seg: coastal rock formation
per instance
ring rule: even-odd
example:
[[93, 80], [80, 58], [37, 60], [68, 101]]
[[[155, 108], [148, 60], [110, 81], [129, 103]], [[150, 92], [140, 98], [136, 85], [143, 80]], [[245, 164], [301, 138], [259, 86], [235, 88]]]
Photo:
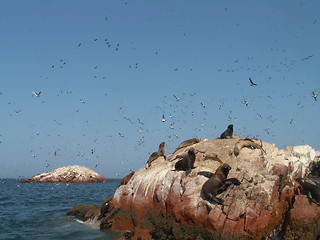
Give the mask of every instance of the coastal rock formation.
[[[100, 222], [98, 221], [98, 217], [103, 217], [104, 215], [104, 211], [109, 211], [107, 210], [109, 209], [105, 209], [107, 204], [111, 201], [112, 197], [106, 197], [99, 207], [94, 204], [91, 204], [87, 206], [83, 204], [79, 203], [74, 207], [66, 214], [69, 216], [74, 216], [78, 219], [91, 225], [95, 225], [99, 226]], [[107, 207], [108, 208], [108, 204]]]
[[109, 180], [107, 179], [101, 175], [87, 168], [82, 166], [75, 165], [73, 166], [62, 167], [52, 171], [48, 172], [37, 175], [23, 181], [23, 183], [37, 182], [42, 183], [92, 183], [105, 182]]
[[[149, 168], [142, 168], [135, 172], [128, 183], [119, 187], [100, 221], [100, 229], [105, 230], [109, 229], [126, 231], [125, 238], [130, 239], [269, 239], [276, 237], [283, 239], [316, 239], [320, 237], [320, 207], [310, 202], [295, 179], [299, 177], [306, 177], [309, 172], [310, 163], [315, 159], [316, 151], [307, 145], [301, 146], [290, 146], [280, 151], [273, 143], [262, 142], [262, 149], [243, 148], [236, 157], [234, 153], [234, 147], [240, 138], [235, 136], [231, 139], [204, 140], [192, 146], [196, 153], [196, 160], [193, 168], [187, 177], [184, 171], [173, 171], [175, 164], [179, 160], [178, 155], [183, 156], [190, 147], [182, 149], [167, 157], [167, 162], [162, 158], [156, 159]], [[207, 178], [197, 173], [203, 171], [214, 172], [223, 163], [228, 163], [232, 167], [227, 178], [237, 178], [241, 184], [237, 186], [232, 185], [217, 197], [224, 200], [223, 205], [216, 204], [201, 198], [201, 189]]]

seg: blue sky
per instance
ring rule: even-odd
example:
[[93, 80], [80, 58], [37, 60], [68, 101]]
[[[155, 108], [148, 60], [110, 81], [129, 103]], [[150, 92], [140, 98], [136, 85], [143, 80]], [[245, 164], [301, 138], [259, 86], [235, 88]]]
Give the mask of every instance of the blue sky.
[[[0, 1], [0, 94], [0, 177], [28, 177], [60, 167], [74, 164], [83, 165], [110, 178], [123, 176], [144, 166], [150, 154], [156, 151], [160, 142], [165, 141], [167, 156], [184, 140], [195, 137], [213, 139], [219, 136], [230, 123], [234, 124], [234, 134], [243, 137], [257, 137], [267, 142], [274, 142], [279, 149], [291, 145], [307, 144], [319, 151], [319, 101], [314, 100], [312, 92], [320, 93], [320, 47], [320, 3], [316, 1], [121, 1], [75, 1]], [[250, 87], [249, 77], [258, 85]], [[42, 91], [39, 97], [35, 97], [34, 92]], [[167, 121], [161, 121], [163, 113]], [[182, 100], [177, 101], [174, 95]]]

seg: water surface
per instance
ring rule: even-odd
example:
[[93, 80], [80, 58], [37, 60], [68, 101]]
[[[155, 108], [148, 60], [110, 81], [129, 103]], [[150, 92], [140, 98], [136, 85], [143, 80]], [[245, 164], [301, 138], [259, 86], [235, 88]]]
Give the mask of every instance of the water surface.
[[92, 226], [85, 225], [71, 216], [66, 216], [67, 212], [78, 203], [82, 203], [86, 205], [93, 203], [99, 206], [107, 196], [112, 196], [120, 183], [121, 179], [112, 179], [108, 182], [102, 183], [84, 183], [80, 184], [54, 183], [21, 183], [21, 180], [13, 179], [0, 179], [0, 239], [112, 239], [119, 239], [120, 233], [103, 232]]

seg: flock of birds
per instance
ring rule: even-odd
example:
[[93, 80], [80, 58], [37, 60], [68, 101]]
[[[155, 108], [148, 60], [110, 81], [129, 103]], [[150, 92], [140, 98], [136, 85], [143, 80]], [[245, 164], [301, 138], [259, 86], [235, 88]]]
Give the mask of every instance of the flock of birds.
[[[76, 157], [85, 157], [87, 161], [91, 158], [81, 149], [81, 145], [79, 145], [79, 149]], [[140, 125], [137, 131], [141, 134], [144, 130], [145, 123], [138, 118], [136, 122]], [[171, 96], [175, 99], [176, 103], [179, 103], [184, 101], [186, 95], [184, 93], [184, 97], [177, 96], [175, 93]], [[170, 124], [169, 128], [173, 130], [177, 122], [173, 120], [174, 116], [171, 114], [169, 114]], [[48, 156], [57, 156], [61, 154], [61, 149], [58, 148], [48, 153]], [[248, 81], [249, 87], [257, 87], [258, 83], [254, 82], [249, 76]], [[37, 98], [41, 98], [42, 90], [38, 91], [32, 91], [33, 96]], [[169, 141], [173, 141], [174, 136], [176, 140], [180, 137], [176, 134], [171, 134], [167, 136]], [[125, 116], [122, 118], [127, 121], [131, 124], [135, 124], [136, 123], [131, 117]], [[141, 136], [143, 137], [139, 137], [138, 143], [139, 144], [135, 147], [137, 151], [137, 146], [142, 145], [145, 141], [145, 136]], [[316, 102], [319, 93], [312, 91], [312, 97]], [[196, 132], [203, 130], [204, 124], [205, 123], [201, 123], [201, 128], [192, 130], [196, 136]], [[199, 107], [205, 110], [208, 107], [202, 102], [200, 102]], [[249, 103], [247, 99], [244, 98], [242, 103], [248, 107]], [[163, 112], [161, 120], [164, 124], [167, 120]], [[221, 101], [218, 108], [220, 111], [223, 107], [224, 101]], [[33, 152], [36, 150], [31, 150], [31, 152], [34, 159], [39, 155]], [[95, 148], [91, 148], [90, 151], [91, 155], [94, 155], [96, 151]], [[120, 106], [118, 110], [118, 114], [122, 114], [121, 110], [123, 110], [124, 106]], [[79, 99], [81, 104], [85, 104], [87, 102], [82, 98]], [[125, 136], [123, 133], [119, 132], [118, 135], [120, 138], [124, 138]], [[269, 135], [271, 130], [267, 128], [263, 130]], [[268, 117], [273, 124], [276, 119], [272, 119], [272, 116]], [[46, 159], [45, 167], [48, 168], [50, 165]], [[236, 118], [233, 119], [230, 115], [233, 113], [230, 111], [229, 120], [236, 120]], [[16, 114], [20, 113], [23, 109], [18, 109], [20, 110], [15, 110]], [[190, 93], [189, 96], [192, 97], [197, 94], [193, 93]], [[165, 111], [159, 105], [159, 111]], [[307, 57], [301, 60], [308, 60], [311, 56]], [[59, 125], [63, 123], [53, 120]], [[71, 94], [73, 92], [68, 90], [67, 94]], [[194, 111], [192, 111], [190, 115], [194, 116]], [[260, 118], [263, 116], [259, 113], [257, 113]], [[96, 163], [95, 168], [101, 165]], [[292, 118], [289, 123], [292, 124], [293, 120]], [[97, 140], [97, 138], [94, 138], [94, 144]], [[101, 157], [97, 155], [96, 158], [98, 159]], [[38, 131], [36, 134], [37, 135], [41, 134]], [[76, 112], [79, 112], [79, 109], [77, 109]], [[176, 107], [182, 107], [180, 106], [176, 105]], [[169, 105], [173, 107], [173, 104]], [[147, 133], [150, 130], [146, 130]], [[268, 96], [270, 99], [272, 97]], [[63, 93], [61, 90], [61, 94]], [[88, 124], [88, 120], [86, 123]], [[125, 104], [125, 102], [122, 103]], [[206, 114], [206, 112], [203, 113]], [[85, 136], [85, 134], [82, 135]]]
[[[194, 101], [196, 93], [191, 93], [174, 93], [171, 97], [164, 96], [162, 103], [154, 107], [153, 112], [159, 116], [159, 122], [165, 123], [169, 123], [167, 127], [169, 132], [166, 137], [170, 141], [174, 141], [179, 139], [178, 132], [183, 130], [182, 125], [188, 123], [184, 119], [184, 115], [188, 115], [192, 117], [203, 118], [197, 123], [197, 127], [191, 129], [195, 137], [201, 131], [205, 131], [208, 112], [212, 110], [209, 102], [197, 99], [198, 108], [193, 108], [189, 107], [189, 103]], [[118, 108], [118, 116], [116, 116], [121, 118], [114, 121], [125, 121], [132, 125], [139, 126], [135, 129], [140, 134], [137, 138], [137, 142], [134, 146], [136, 152], [139, 146], [144, 145], [147, 135], [151, 135], [151, 127], [146, 127], [151, 123], [141, 117], [126, 115], [123, 114], [125, 107], [125, 100]], [[78, 143], [75, 156], [87, 160], [91, 160], [94, 155], [98, 162], [93, 165], [97, 168], [100, 164], [100, 156], [95, 145], [100, 141], [99, 137], [94, 137], [92, 141], [92, 145], [89, 149]], [[277, 120], [273, 115], [262, 116], [265, 115], [252, 107], [255, 98], [249, 97], [243, 95], [240, 103], [249, 108], [260, 119], [264, 118], [272, 124]], [[220, 68], [216, 71], [220, 72], [225, 71], [226, 73], [235, 72], [240, 70], [255, 71], [263, 72], [262, 66], [258, 66], [257, 69], [251, 69], [248, 64], [238, 67], [242, 60], [236, 59], [232, 64], [228, 64], [227, 68]], [[237, 117], [233, 110], [225, 107], [228, 98], [217, 100], [217, 110], [225, 113], [225, 117], [229, 122], [233, 122], [237, 121]], [[58, 157], [68, 150], [53, 145], [48, 153], [44, 162], [47, 169], [50, 165], [49, 161], [47, 157]], [[290, 61], [282, 61], [279, 66], [265, 66], [268, 70], [282, 67], [285, 73], [292, 70], [299, 60]], [[120, 49], [120, 43], [111, 41], [109, 38], [105, 38], [103, 42], [107, 49], [112, 49], [117, 53]], [[61, 59], [56, 62], [50, 64], [52, 71], [63, 68], [68, 65], [69, 60]], [[262, 85], [259, 80], [252, 77], [247, 77], [247, 87], [258, 88]], [[32, 96], [40, 100], [46, 93], [45, 89], [32, 91]], [[310, 96], [316, 101], [319, 94], [318, 88], [310, 92]], [[82, 96], [77, 101], [85, 106], [88, 105], [87, 100], [87, 96]], [[138, 61], [128, 66], [129, 69], [138, 69], [141, 65]], [[127, 133], [119, 130], [117, 134], [120, 139], [126, 139]], [[104, 143], [111, 143], [114, 135], [109, 135], [103, 139]], [[40, 154], [36, 152], [40, 150], [34, 149], [30, 150], [33, 158], [37, 158]], [[81, 49], [87, 45], [83, 42], [78, 42], [74, 48]], [[315, 55], [310, 55], [301, 59], [299, 61], [310, 61]], [[172, 67], [171, 71], [176, 72], [180, 72], [181, 66]], [[272, 135], [272, 130], [268, 127], [263, 130], [268, 135]], [[70, 95], [73, 91], [61, 91], [58, 96], [64, 93]], [[83, 123], [82, 127], [90, 127], [88, 120]], [[21, 114], [23, 108], [14, 110], [16, 114]], [[80, 112], [81, 106], [80, 105], [74, 110], [76, 114]], [[62, 121], [53, 120], [58, 126], [62, 126]], [[98, 38], [93, 38], [93, 44], [100, 42]], [[160, 47], [153, 54], [160, 55]], [[289, 124], [294, 124], [294, 118], [290, 118]], [[273, 100], [273, 97], [268, 95], [266, 100]], [[253, 61], [253, 57], [248, 57], [247, 62]], [[93, 66], [94, 71], [101, 66]], [[272, 48], [271, 51], [279, 51], [281, 50]], [[195, 68], [188, 68], [188, 71], [193, 71]], [[39, 136], [41, 132], [37, 131], [35, 135]], [[87, 133], [82, 133], [82, 137], [86, 137]], [[297, 105], [303, 107], [300, 101]], [[92, 78], [99, 78], [95, 74]], [[101, 79], [106, 79], [106, 76], [102, 76]], [[108, 17], [104, 18], [108, 23]], [[271, 81], [271, 75], [267, 81]], [[61, 133], [56, 136], [62, 137]], [[218, 128], [215, 124], [214, 129]], [[242, 131], [246, 132], [245, 127]]]
[[[145, 124], [138, 117], [137, 121], [140, 126], [137, 131], [141, 133]], [[48, 156], [52, 155], [53, 156], [58, 156], [62, 150], [57, 149], [52, 152], [48, 152]], [[80, 157], [86, 157], [86, 161], [90, 158], [85, 154], [83, 150], [79, 150], [77, 156]], [[249, 77], [248, 79], [250, 87], [255, 87], [259, 85]], [[33, 97], [40, 98], [42, 91], [33, 91]], [[173, 98], [178, 102], [183, 101], [184, 97], [179, 97], [173, 93]], [[131, 123], [132, 124], [136, 124], [130, 117], [124, 116], [123, 119]], [[138, 146], [144, 144], [144, 135], [138, 141]], [[316, 102], [317, 100], [318, 93], [312, 92], [312, 96]], [[161, 120], [164, 124], [167, 120], [164, 112]], [[175, 121], [170, 122], [170, 129], [174, 129]], [[249, 103], [245, 98], [242, 103], [248, 107]], [[200, 102], [200, 107], [206, 110], [206, 105]], [[90, 152], [92, 155], [95, 154], [95, 148], [91, 148]], [[118, 135], [121, 138], [125, 138], [124, 134], [119, 132]], [[168, 141], [172, 141], [172, 135], [168, 135]], [[263, 129], [268, 135], [270, 134], [269, 129]], [[80, 97], [80, 103], [85, 104], [85, 101]], [[173, 119], [173, 115], [169, 113], [169, 119], [171, 120]], [[119, 112], [121, 115], [121, 110], [125, 107], [121, 106], [119, 108]], [[223, 101], [219, 106], [220, 111], [223, 106]], [[201, 131], [201, 128], [200, 129], [193, 129], [194, 132]], [[101, 164], [96, 163], [94, 168], [96, 168]], [[313, 56], [306, 57], [302, 60], [306, 60]], [[15, 112], [19, 114], [22, 110], [21, 109]], [[48, 163], [45, 164], [47, 168], [51, 165]], [[190, 93], [191, 98], [196, 93]], [[55, 120], [59, 126], [62, 123]], [[35, 154], [31, 155], [35, 158], [38, 156]], [[259, 117], [262, 118], [262, 114], [258, 113]], [[179, 137], [176, 133], [175, 136], [177, 140]], [[293, 120], [292, 118], [289, 123], [292, 124]], [[201, 127], [205, 127], [203, 123], [201, 123]], [[97, 138], [94, 138], [94, 144], [97, 140]], [[191, 112], [192, 116], [194, 115], [194, 111]], [[71, 95], [71, 91], [66, 93]], [[270, 121], [275, 122], [275, 118]], [[37, 135], [41, 134], [38, 131], [36, 134]], [[33, 149], [29, 152], [33, 153]], [[76, 112], [80, 112], [77, 109]], [[231, 110], [229, 114], [232, 114]], [[99, 157], [97, 155], [97, 160]], [[231, 118], [228, 119], [231, 120]], [[48, 162], [48, 160], [45, 161]], [[256, 137], [258, 136], [253, 136]]]

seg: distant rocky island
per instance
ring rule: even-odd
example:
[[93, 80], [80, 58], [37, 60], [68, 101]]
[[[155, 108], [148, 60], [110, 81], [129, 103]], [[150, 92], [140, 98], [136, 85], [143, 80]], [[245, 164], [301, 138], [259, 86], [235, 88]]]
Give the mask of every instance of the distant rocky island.
[[59, 168], [53, 171], [48, 172], [37, 175], [32, 177], [28, 179], [23, 180], [22, 183], [38, 182], [39, 183], [97, 183], [109, 181], [108, 179], [97, 173], [87, 168], [82, 166], [75, 165], [73, 166], [68, 166]]
[[[234, 136], [230, 139], [203, 140], [177, 150], [165, 158], [161, 156], [151, 163], [150, 167], [143, 167], [137, 171], [130, 173], [116, 191], [113, 197], [106, 198], [100, 206], [92, 204], [88, 206], [81, 204], [76, 205], [68, 214], [89, 222], [99, 225], [101, 230], [119, 230], [124, 232], [123, 238], [128, 239], [237, 239], [318, 239], [320, 235], [320, 207], [308, 195], [307, 190], [296, 180], [303, 177], [307, 182], [307, 177], [312, 170], [312, 166], [319, 166], [319, 152], [307, 145], [299, 146], [290, 146], [280, 150], [272, 143], [263, 142], [255, 139], [249, 140]], [[202, 187], [208, 180], [204, 172], [215, 173], [218, 168], [226, 164], [231, 167], [228, 178], [237, 178], [229, 182], [241, 184], [233, 184], [218, 196], [223, 204], [211, 201], [203, 197]], [[176, 171], [177, 162], [187, 157], [192, 147], [196, 157], [193, 167], [187, 171]], [[311, 181], [313, 187], [308, 187], [316, 192], [318, 187]]]

